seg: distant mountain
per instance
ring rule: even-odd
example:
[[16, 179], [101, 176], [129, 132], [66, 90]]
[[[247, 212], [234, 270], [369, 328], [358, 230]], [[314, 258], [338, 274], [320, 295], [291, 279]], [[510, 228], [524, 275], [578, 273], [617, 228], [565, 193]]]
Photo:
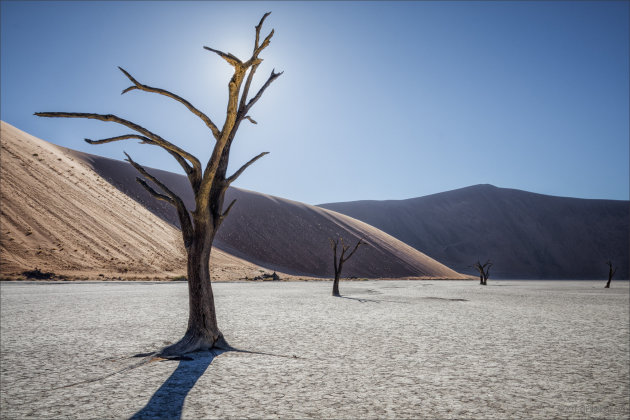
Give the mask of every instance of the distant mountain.
[[569, 198], [544, 195], [512, 189], [500, 188], [490, 185], [477, 185], [469, 187], [407, 200], [361, 201], [321, 204], [322, 208], [330, 209], [363, 221], [384, 231], [459, 272], [474, 274], [471, 265], [479, 259], [483, 263], [488, 259], [492, 260], [491, 278], [555, 279], [607, 279], [608, 268], [605, 263], [610, 259], [618, 268], [615, 279], [630, 279], [630, 202], [626, 201]]

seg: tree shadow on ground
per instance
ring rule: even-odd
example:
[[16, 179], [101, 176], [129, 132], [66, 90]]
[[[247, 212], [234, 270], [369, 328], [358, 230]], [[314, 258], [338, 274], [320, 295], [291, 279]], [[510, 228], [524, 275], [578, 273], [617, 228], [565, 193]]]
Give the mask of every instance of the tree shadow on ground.
[[407, 304], [411, 304], [411, 302], [399, 301], [395, 300], [381, 299], [374, 299], [362, 298], [352, 297], [340, 295], [336, 297], [352, 300], [358, 301], [361, 303], [378, 303], [387, 302], [396, 303]]
[[357, 298], [346, 296], [341, 296], [337, 296], [344, 299], [346, 299], [358, 301], [362, 303], [372, 302], [375, 303], [380, 303], [380, 300], [369, 299], [361, 298]]
[[[188, 354], [169, 360], [180, 360], [177, 368], [153, 395], [146, 405], [132, 416], [129, 420], [152, 419], [169, 419], [177, 420], [181, 419], [184, 402], [188, 394], [216, 357], [226, 352], [231, 352], [288, 358], [293, 359], [300, 359], [300, 357], [263, 352], [244, 350], [227, 345], [223, 348], [214, 348], [208, 351], [200, 351]], [[137, 357], [150, 356], [151, 353], [135, 355]]]
[[468, 299], [460, 298], [449, 298], [437, 297], [433, 297], [427, 296], [429, 297], [423, 297], [423, 299], [436, 300], [449, 301], [464, 302], [468, 301]]
[[209, 351], [202, 351], [189, 354], [190, 357], [181, 358], [177, 367], [175, 370], [153, 395], [146, 405], [132, 416], [130, 420], [143, 419], [180, 419], [182, 414], [183, 405], [187, 395], [215, 358], [227, 350], [213, 349]]

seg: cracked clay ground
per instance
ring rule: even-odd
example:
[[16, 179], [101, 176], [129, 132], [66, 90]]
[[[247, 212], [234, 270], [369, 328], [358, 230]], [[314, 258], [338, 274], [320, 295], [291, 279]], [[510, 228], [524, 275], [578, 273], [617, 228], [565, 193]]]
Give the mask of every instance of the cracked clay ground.
[[131, 368], [143, 361], [133, 354], [153, 351], [183, 335], [187, 314], [187, 292], [185, 283], [1, 283], [1, 396], [0, 415], [1, 419], [42, 418], [272, 418], [419, 418], [629, 418], [629, 283], [613, 281], [612, 289], [603, 289], [604, 282], [491, 281], [487, 288], [468, 281], [385, 281], [341, 282], [342, 299], [330, 297], [331, 282], [255, 283], [219, 283], [214, 285], [220, 327], [232, 346], [250, 352], [194, 353], [189, 361], [154, 361]]

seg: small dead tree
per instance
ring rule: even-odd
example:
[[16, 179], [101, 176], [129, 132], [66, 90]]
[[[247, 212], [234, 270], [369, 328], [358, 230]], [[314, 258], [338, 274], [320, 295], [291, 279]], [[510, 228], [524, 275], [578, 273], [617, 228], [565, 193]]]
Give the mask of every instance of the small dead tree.
[[274, 29], [260, 43], [260, 32], [264, 22], [270, 13], [265, 13], [255, 28], [255, 41], [251, 57], [244, 62], [232, 54], [207, 47], [203, 48], [216, 54], [233, 67], [234, 72], [228, 84], [228, 99], [226, 117], [222, 127], [218, 127], [209, 117], [185, 99], [166, 90], [142, 84], [123, 68], [118, 68], [133, 83], [122, 94], [135, 90], [163, 95], [180, 103], [204, 122], [214, 137], [213, 151], [204, 169], [196, 157], [156, 134], [135, 123], [111, 114], [76, 113], [72, 112], [39, 112], [34, 114], [43, 117], [84, 118], [117, 123], [130, 129], [135, 133], [99, 140], [84, 139], [89, 144], [101, 144], [130, 139], [140, 140], [141, 144], [147, 144], [163, 148], [180, 164], [187, 176], [194, 194], [196, 209], [189, 211], [180, 197], [125, 153], [127, 160], [142, 176], [136, 179], [155, 199], [166, 201], [175, 207], [178, 213], [187, 257], [187, 265], [189, 300], [189, 318], [186, 332], [181, 340], [161, 350], [162, 355], [168, 356], [227, 345], [218, 327], [210, 278], [209, 261], [213, 241], [218, 229], [234, 205], [235, 199], [224, 210], [224, 198], [226, 190], [249, 166], [269, 152], [263, 152], [251, 159], [230, 176], [226, 174], [231, 146], [242, 120], [257, 124], [248, 114], [272, 82], [282, 74], [273, 71], [254, 96], [248, 99], [254, 74], [262, 62], [258, 55], [270, 44]]
[[479, 260], [472, 266], [475, 268], [479, 271], [480, 279], [480, 285], [487, 285], [487, 280], [489, 277], [489, 273], [490, 267], [494, 264], [492, 264], [489, 259], [485, 264], [482, 265]]
[[[334, 272], [335, 276], [333, 282], [333, 287], [332, 296], [340, 296], [339, 289], [339, 282], [343, 265], [346, 261], [352, 257], [360, 246], [367, 243], [363, 239], [359, 239], [359, 240], [350, 253], [346, 257], [346, 253], [350, 248], [344, 241], [341, 237], [336, 240], [329, 238], [330, 244], [333, 251], [334, 261]], [[338, 259], [337, 255], [337, 250], [340, 243], [341, 245], [341, 253]]]
[[605, 286], [605, 288], [610, 288], [610, 284], [613, 277], [616, 272], [617, 268], [615, 266], [613, 269], [613, 265], [611, 261], [610, 260], [606, 263], [609, 267], [608, 280]]

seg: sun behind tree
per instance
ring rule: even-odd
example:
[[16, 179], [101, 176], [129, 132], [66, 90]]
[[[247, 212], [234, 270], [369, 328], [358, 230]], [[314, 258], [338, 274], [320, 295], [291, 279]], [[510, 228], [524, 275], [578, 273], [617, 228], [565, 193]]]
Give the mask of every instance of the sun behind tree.
[[[257, 123], [247, 114], [271, 83], [282, 74], [273, 70], [265, 83], [252, 98], [248, 100], [249, 90], [255, 73], [262, 61], [258, 55], [269, 45], [274, 32], [273, 28], [261, 44], [260, 32], [265, 19], [270, 15], [268, 11], [261, 19], [255, 30], [255, 40], [252, 56], [244, 62], [233, 55], [208, 47], [203, 48], [218, 55], [234, 67], [234, 73], [228, 84], [229, 96], [226, 116], [223, 126], [220, 130], [209, 117], [183, 98], [168, 91], [142, 84], [123, 69], [118, 67], [133, 84], [121, 93], [137, 90], [160, 94], [180, 102], [190, 111], [201, 119], [211, 131], [215, 139], [214, 149], [204, 169], [196, 157], [152, 132], [132, 122], [111, 114], [103, 114], [60, 112], [39, 112], [34, 114], [41, 117], [86, 118], [116, 123], [130, 128], [134, 133], [96, 141], [85, 139], [89, 144], [100, 144], [129, 139], [138, 139], [141, 143], [162, 147], [177, 160], [187, 175], [195, 197], [195, 210], [189, 211], [185, 206], [183, 200], [159, 180], [125, 153], [128, 162], [143, 176], [136, 179], [154, 198], [168, 202], [177, 209], [188, 259], [187, 264], [189, 299], [189, 317], [187, 329], [183, 338], [176, 343], [161, 350], [160, 355], [169, 356], [227, 345], [218, 327], [210, 277], [209, 260], [213, 241], [217, 231], [236, 201], [235, 199], [223, 210], [225, 193], [230, 185], [252, 164], [268, 152], [257, 155], [230, 176], [226, 176], [231, 145], [241, 122], [246, 119], [255, 124]], [[161, 192], [155, 190], [147, 181], [151, 181]]]

